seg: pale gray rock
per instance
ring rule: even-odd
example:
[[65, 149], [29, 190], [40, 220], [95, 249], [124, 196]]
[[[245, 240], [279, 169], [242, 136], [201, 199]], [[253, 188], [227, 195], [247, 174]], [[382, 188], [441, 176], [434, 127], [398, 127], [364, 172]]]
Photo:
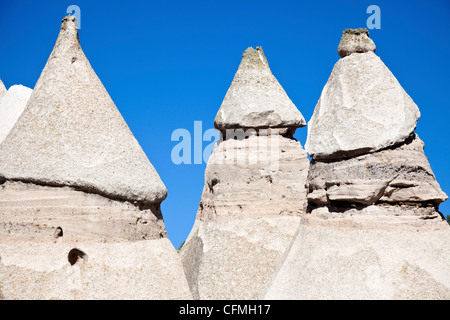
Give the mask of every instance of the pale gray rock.
[[385, 300], [400, 299], [420, 300], [425, 299], [439, 299], [448, 300], [450, 296], [450, 278], [448, 272], [450, 265], [450, 248], [444, 244], [450, 240], [450, 227], [432, 207], [398, 206], [377, 206], [373, 205], [360, 209], [348, 209], [343, 212], [329, 212], [326, 207], [319, 208], [304, 216], [294, 239], [270, 283], [261, 298], [266, 299], [381, 299]]
[[215, 127], [223, 132], [223, 140], [216, 144], [208, 162], [205, 174], [205, 185], [193, 229], [179, 252], [192, 294], [194, 299], [256, 299], [260, 296], [292, 238], [300, 221], [300, 215], [306, 211], [306, 179], [309, 163], [307, 156], [300, 143], [291, 137], [297, 128], [306, 125], [303, 117], [270, 71], [267, 60], [261, 48], [248, 48], [243, 55], [242, 61], [215, 119]]
[[413, 132], [420, 115], [419, 109], [378, 56], [371, 52], [350, 55], [340, 59], [335, 65], [316, 106], [312, 117], [308, 124], [308, 135], [305, 147], [313, 159], [332, 159], [343, 158], [383, 149], [405, 141]]
[[376, 52], [376, 47], [372, 39], [369, 38], [369, 33], [368, 29], [364, 28], [360, 28], [358, 29], [347, 29], [343, 31], [342, 37], [338, 47], [338, 53], [341, 58], [349, 55], [353, 53]]
[[191, 299], [192, 297], [179, 256], [167, 237], [160, 206], [166, 195], [165, 187], [90, 65], [80, 48], [74, 16], [63, 18], [62, 28], [54, 49], [30, 98], [23, 113], [0, 147], [0, 298], [11, 299]]
[[70, 186], [107, 196], [111, 198], [146, 203], [158, 203], [165, 199], [167, 191], [159, 176], [133, 135], [85, 56], [80, 46], [74, 17], [69, 16], [63, 19], [61, 30], [53, 50], [22, 115], [0, 147], [0, 177], [10, 180], [18, 180], [53, 186]]
[[434, 175], [424, 151], [424, 144], [416, 134], [404, 143], [396, 147], [337, 161], [312, 161], [308, 176], [308, 202], [320, 205], [329, 205], [336, 201], [369, 205], [379, 202], [397, 203], [402, 202], [428, 202], [437, 205], [449, 197], [442, 191]]
[[0, 144], [2, 143], [12, 129], [25, 108], [28, 101], [33, 90], [29, 88], [25, 87], [21, 85], [12, 85], [9, 89], [1, 98], [2, 93], [0, 91]]
[[217, 114], [214, 122], [216, 129], [223, 130], [231, 128], [290, 128], [291, 133], [295, 132], [295, 129], [306, 125], [304, 118], [300, 112], [289, 98], [284, 90], [272, 73], [262, 48], [258, 47], [256, 49], [248, 48], [243, 54], [242, 60], [229, 89]]
[[[308, 209], [291, 244], [262, 298], [271, 299], [450, 299], [450, 279], [446, 273], [450, 266], [450, 249], [442, 244], [450, 239], [450, 228], [439, 211], [439, 204], [447, 199], [436, 180], [424, 151], [424, 143], [413, 133], [420, 114], [416, 106], [377, 56], [370, 50], [361, 54], [355, 49], [347, 48], [349, 54], [338, 61], [323, 91], [308, 127], [307, 149], [312, 157], [308, 175]], [[357, 46], [350, 41], [349, 46]]]
[[50, 242], [32, 242], [26, 241], [0, 242], [0, 298], [11, 300], [178, 300], [192, 299], [179, 258], [168, 238], [161, 239], [126, 242], [103, 243], [98, 241], [64, 241], [56, 243]]
[[99, 195], [75, 190], [69, 187], [58, 187], [42, 186], [29, 183], [6, 181], [0, 187], [0, 297], [4, 299], [83, 299], [188, 299], [192, 298], [180, 259], [167, 236], [159, 205], [138, 206], [128, 202], [108, 199]]
[[300, 220], [300, 215], [306, 211], [306, 193], [305, 184], [309, 162], [306, 154], [299, 142], [279, 135], [271, 142], [272, 136], [253, 136], [240, 140], [226, 140], [216, 145], [208, 161], [205, 177], [205, 185], [195, 223], [190, 235], [181, 249], [180, 254], [185, 272], [194, 299], [257, 299], [262, 293], [294, 235]]

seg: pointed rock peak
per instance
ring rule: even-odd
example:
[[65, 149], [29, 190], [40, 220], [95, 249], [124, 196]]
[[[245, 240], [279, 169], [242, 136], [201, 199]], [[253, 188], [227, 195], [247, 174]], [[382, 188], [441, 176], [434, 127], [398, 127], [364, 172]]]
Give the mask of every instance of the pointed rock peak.
[[376, 52], [376, 47], [372, 39], [369, 38], [369, 33], [368, 29], [364, 28], [359, 28], [357, 29], [347, 29], [343, 31], [342, 36], [338, 48], [338, 53], [341, 58], [345, 57], [353, 53]]
[[21, 116], [7, 137], [0, 146], [0, 178], [12, 179], [54, 186], [68, 186], [117, 199], [136, 202], [143, 204], [160, 202], [165, 199], [167, 192], [163, 183], [129, 128], [81, 49], [76, 36], [75, 18], [70, 16], [63, 19], [62, 27], [54, 48], [27, 104]]
[[216, 128], [220, 130], [242, 128], [288, 128], [291, 133], [295, 132], [295, 129], [306, 125], [304, 118], [300, 112], [289, 98], [284, 90], [271, 71], [266, 57], [261, 47], [254, 49], [250, 47], [243, 53], [241, 62], [229, 89], [217, 114], [214, 123]]
[[261, 47], [257, 47], [256, 50], [251, 47], [250, 47], [244, 51], [242, 60], [241, 65], [243, 67], [249, 67], [258, 68], [269, 67], [268, 62]]

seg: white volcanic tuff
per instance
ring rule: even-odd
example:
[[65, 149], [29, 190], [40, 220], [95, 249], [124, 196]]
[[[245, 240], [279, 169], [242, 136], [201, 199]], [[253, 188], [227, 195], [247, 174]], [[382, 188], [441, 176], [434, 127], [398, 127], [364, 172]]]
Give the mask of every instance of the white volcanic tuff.
[[439, 203], [447, 199], [436, 180], [423, 150], [425, 144], [413, 133], [420, 114], [416, 106], [377, 56], [371, 51], [364, 53], [350, 53], [336, 64], [319, 100], [309, 126], [307, 149], [313, 158], [308, 175], [308, 214], [304, 215], [293, 241], [277, 271], [262, 297], [268, 299], [448, 299], [450, 295], [450, 279], [444, 271], [450, 268], [450, 249], [441, 245], [450, 239], [450, 228], [437, 210]]
[[[264, 289], [290, 242], [300, 221], [300, 214], [306, 212], [306, 193], [305, 184], [309, 163], [307, 155], [298, 141], [279, 136], [279, 143], [276, 149], [272, 148], [270, 136], [251, 136], [243, 140], [226, 140], [216, 145], [209, 159], [205, 174], [205, 184], [195, 224], [180, 253], [186, 276], [194, 298], [201, 299], [257, 299]], [[277, 170], [271, 168], [270, 161], [276, 161], [278, 156]], [[260, 146], [257, 151], [250, 151], [255, 146]]]
[[337, 201], [370, 205], [379, 201], [392, 203], [405, 202], [427, 202], [439, 204], [447, 199], [446, 195], [441, 189], [434, 175], [430, 165], [424, 152], [424, 144], [416, 134], [411, 140], [396, 148], [391, 148], [342, 160], [329, 162], [315, 161], [311, 164], [308, 176], [308, 185], [309, 189], [308, 202], [320, 205], [330, 204], [330, 201]]
[[80, 47], [74, 16], [64, 18], [59, 37], [24, 112], [0, 148], [0, 263], [0, 299], [190, 299], [191, 295], [179, 257], [167, 237], [159, 203], [166, 197], [166, 189], [87, 60]]
[[245, 139], [227, 139], [216, 145], [209, 159], [205, 174], [205, 184], [195, 224], [180, 253], [186, 276], [194, 298], [201, 299], [256, 299], [261, 294], [292, 238], [300, 220], [300, 214], [306, 212], [306, 191], [305, 184], [309, 163], [307, 155], [298, 141], [282, 136], [287, 132], [293, 134], [296, 128], [306, 125], [304, 119], [271, 72], [267, 61], [261, 48], [248, 48], [244, 53], [241, 63], [214, 121], [215, 127], [222, 131], [229, 129], [257, 129]]
[[305, 126], [306, 123], [301, 113], [291, 101], [282, 87], [272, 73], [262, 48], [258, 47], [255, 49], [249, 48], [243, 53], [243, 57], [241, 62], [229, 89], [217, 114], [214, 123], [216, 128], [220, 130], [231, 128], [267, 128], [271, 127], [286, 128], [297, 128]]
[[0, 175], [7, 179], [33, 181], [43, 184], [73, 186], [126, 200], [144, 202], [160, 202], [165, 199], [167, 191], [156, 171], [149, 161], [89, 63], [80, 46], [74, 16], [64, 18], [58, 39], [22, 116], [0, 148]]
[[[158, 203], [142, 208], [126, 201], [115, 201], [98, 195], [74, 190], [69, 187], [59, 187], [39, 186], [29, 183], [6, 181], [0, 188], [0, 232], [0, 298], [7, 299], [152, 299], [192, 299], [181, 262], [175, 250], [167, 238]], [[82, 252], [78, 259], [72, 253], [78, 251]]]
[[[49, 299], [64, 300], [125, 300], [130, 299], [149, 300], [167, 300], [192, 299], [179, 258], [169, 239], [163, 239], [113, 243], [66, 241], [55, 243], [19, 242], [8, 243], [3, 240], [0, 244], [0, 298], [12, 300], [45, 300]], [[74, 249], [79, 249], [84, 255], [69, 263], [69, 254]]]
[[318, 209], [303, 217], [296, 235], [282, 262], [265, 292], [260, 298], [268, 299], [434, 299], [448, 300], [450, 296], [450, 278], [448, 272], [450, 261], [450, 248], [444, 244], [450, 240], [450, 232], [448, 224], [440, 218], [433, 208], [418, 208], [403, 206], [372, 206], [361, 209], [350, 209], [343, 213], [329, 213], [325, 207]]
[[312, 117], [308, 124], [308, 135], [305, 147], [313, 159], [335, 159], [379, 150], [405, 141], [413, 132], [420, 115], [419, 109], [378, 56], [371, 52], [364, 53], [353, 53], [339, 60], [334, 67], [330, 76], [323, 90]]
[[1, 97], [2, 93], [0, 91], [0, 144], [2, 143], [9, 133], [22, 113], [28, 101], [33, 90], [29, 88], [25, 87], [21, 85], [15, 85], [10, 87], [8, 91]]

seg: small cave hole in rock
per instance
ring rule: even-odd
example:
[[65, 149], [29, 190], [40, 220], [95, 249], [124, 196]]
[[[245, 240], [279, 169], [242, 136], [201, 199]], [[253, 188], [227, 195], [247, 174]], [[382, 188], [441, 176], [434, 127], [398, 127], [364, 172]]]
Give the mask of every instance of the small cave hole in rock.
[[54, 234], [54, 238], [58, 238], [63, 237], [63, 229], [61, 227], [57, 227], [55, 230]]
[[76, 248], [74, 248], [69, 251], [68, 258], [69, 263], [73, 266], [76, 262], [77, 263], [80, 258], [82, 259], [86, 259], [87, 257], [87, 255], [82, 251]]

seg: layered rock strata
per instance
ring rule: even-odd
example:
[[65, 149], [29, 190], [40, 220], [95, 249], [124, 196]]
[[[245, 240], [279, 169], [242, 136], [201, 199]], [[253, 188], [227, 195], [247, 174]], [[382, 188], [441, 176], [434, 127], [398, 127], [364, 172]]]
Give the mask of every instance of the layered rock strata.
[[1, 79], [0, 80], [0, 99], [7, 91], [7, 90]]
[[0, 297], [7, 299], [188, 299], [192, 297], [179, 258], [167, 237], [160, 206], [167, 193], [166, 188], [90, 65], [80, 46], [74, 17], [63, 18], [61, 30], [52, 53], [21, 116], [0, 147]]
[[295, 129], [307, 125], [300, 112], [289, 98], [284, 90], [272, 73], [264, 53], [260, 46], [255, 49], [249, 48], [243, 53], [243, 57], [237, 71], [221, 105], [214, 121], [214, 125], [218, 130], [235, 129], [248, 129], [269, 128], [290, 129], [295, 132]]
[[[450, 295], [450, 280], [445, 271], [450, 267], [450, 250], [442, 244], [450, 239], [450, 229], [439, 211], [439, 204], [447, 199], [435, 178], [424, 152], [424, 144], [414, 132], [420, 114], [418, 108], [378, 57], [370, 50], [360, 50], [359, 44], [366, 41], [367, 32], [353, 32], [353, 43], [348, 44], [342, 58], [336, 64], [319, 100], [309, 125], [307, 148], [313, 159], [310, 166], [307, 183], [308, 189], [308, 210], [291, 245], [270, 284], [262, 296], [269, 299], [448, 299]], [[350, 33], [344, 31], [342, 43]]]
[[299, 142], [292, 138], [295, 129], [304, 125], [304, 119], [271, 73], [261, 48], [249, 48], [244, 52], [241, 64], [215, 120], [215, 127], [223, 132], [223, 139], [217, 143], [208, 161], [205, 176], [205, 185], [195, 223], [191, 232], [180, 252], [185, 272], [194, 298], [201, 299], [256, 299], [261, 294], [293, 236], [300, 220], [300, 214], [306, 211], [306, 195], [305, 184], [309, 161]]

